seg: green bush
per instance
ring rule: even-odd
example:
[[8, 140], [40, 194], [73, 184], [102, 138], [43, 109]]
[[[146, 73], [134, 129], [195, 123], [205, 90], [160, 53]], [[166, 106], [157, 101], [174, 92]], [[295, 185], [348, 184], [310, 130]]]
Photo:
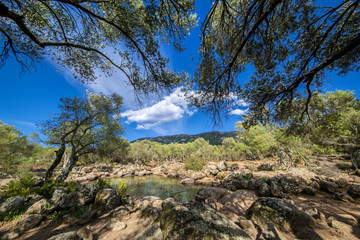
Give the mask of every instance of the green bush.
[[23, 206], [23, 207], [14, 211], [12, 211], [5, 213], [0, 213], [0, 221], [5, 221], [5, 222], [13, 220], [23, 215], [26, 209], [26, 206]]
[[60, 186], [64, 187], [70, 192], [74, 192], [78, 186], [80, 184], [73, 182], [68, 182], [66, 183], [61, 181], [53, 180], [47, 180], [38, 190], [37, 188], [37, 193], [47, 198], [51, 198], [56, 188]]
[[185, 169], [188, 170], [197, 170], [197, 171], [202, 169], [207, 163], [206, 160], [199, 158], [189, 158], [191, 159], [187, 159], [184, 163], [185, 163]]
[[100, 190], [108, 188], [112, 188], [112, 187], [109, 180], [105, 179], [103, 179], [99, 178], [95, 184], [93, 184], [95, 193], [99, 192]]
[[121, 201], [122, 203], [126, 202], [127, 189], [127, 185], [125, 181], [121, 181], [119, 185], [118, 184], [116, 191], [117, 189], [117, 193], [120, 195]]
[[3, 195], [7, 198], [18, 196], [26, 197], [32, 193], [32, 188], [36, 187], [35, 186], [35, 179], [30, 175], [26, 176], [28, 177], [21, 178], [17, 181], [12, 181], [6, 185], [1, 187], [2, 191], [3, 189], [4, 191]]

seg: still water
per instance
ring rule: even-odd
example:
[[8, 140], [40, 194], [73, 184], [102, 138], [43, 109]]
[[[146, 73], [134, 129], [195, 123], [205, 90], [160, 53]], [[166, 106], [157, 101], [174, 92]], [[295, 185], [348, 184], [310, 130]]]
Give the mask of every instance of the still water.
[[184, 185], [180, 183], [181, 179], [175, 178], [167, 178], [159, 176], [151, 175], [145, 176], [139, 176], [119, 178], [109, 178], [111, 184], [118, 184], [122, 180], [127, 183], [127, 192], [132, 196], [156, 196], [162, 199], [165, 199], [171, 197], [177, 200], [184, 202], [194, 199], [199, 188], [201, 188], [200, 186], [190, 185]]

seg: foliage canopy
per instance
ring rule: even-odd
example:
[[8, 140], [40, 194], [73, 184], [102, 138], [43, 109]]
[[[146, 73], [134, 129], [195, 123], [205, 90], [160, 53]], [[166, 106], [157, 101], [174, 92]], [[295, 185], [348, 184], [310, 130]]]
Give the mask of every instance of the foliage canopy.
[[24, 70], [29, 70], [35, 62], [50, 56], [66, 69], [71, 68], [74, 72], [75, 77], [84, 82], [96, 80], [96, 68], [100, 68], [105, 74], [110, 74], [112, 67], [120, 70], [127, 78], [135, 90], [146, 93], [176, 84], [180, 79], [178, 75], [169, 71], [166, 66], [168, 61], [160, 52], [160, 44], [171, 42], [178, 51], [182, 49], [181, 41], [196, 23], [196, 15], [192, 13], [194, 6], [194, 2], [190, 0], [183, 0], [179, 1], [167, 0], [156, 1], [150, 0], [126, 0], [122, 1], [112, 0], [50, 0], [5, 0], [0, 2], [0, 40], [2, 44], [0, 51], [0, 68], [4, 65], [9, 56], [13, 55], [20, 64]]
[[56, 152], [56, 158], [53, 163], [47, 171], [46, 178], [50, 178], [54, 169], [60, 162], [67, 148], [71, 149], [71, 153], [67, 163], [64, 165], [62, 174], [58, 178], [60, 181], [66, 179], [69, 173], [80, 157], [86, 154], [93, 153], [102, 147], [106, 147], [109, 142], [118, 143], [120, 136], [123, 132], [123, 128], [119, 122], [119, 118], [122, 102], [122, 98], [115, 93], [109, 97], [97, 94], [88, 93], [87, 97], [62, 98], [59, 106], [60, 112], [49, 120], [41, 122], [39, 125], [43, 134], [48, 137], [46, 144], [58, 146], [59, 148]]

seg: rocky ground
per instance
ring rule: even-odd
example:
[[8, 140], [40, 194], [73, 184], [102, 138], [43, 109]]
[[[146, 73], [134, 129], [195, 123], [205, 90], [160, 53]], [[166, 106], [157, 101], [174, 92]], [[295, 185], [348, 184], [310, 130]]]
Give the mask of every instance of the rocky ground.
[[[127, 203], [122, 203], [120, 197], [114, 189], [104, 189], [95, 194], [91, 187], [84, 185], [74, 192], [68, 192], [66, 188], [58, 187], [50, 200], [36, 196], [31, 196], [27, 199], [16, 197], [8, 200], [0, 205], [0, 212], [11, 211], [26, 204], [30, 206], [24, 215], [11, 222], [2, 223], [0, 229], [1, 239], [179, 239], [355, 239], [360, 239], [360, 228], [359, 224], [360, 214], [359, 202], [360, 192], [360, 179], [349, 167], [349, 161], [338, 156], [316, 159], [306, 166], [297, 166], [283, 171], [273, 160], [210, 163], [200, 172], [185, 170], [183, 163], [136, 165], [96, 165], [76, 168], [69, 179], [84, 183], [108, 176], [139, 176], [154, 174], [169, 177], [180, 177], [183, 184], [201, 184], [205, 187], [199, 190], [195, 200], [185, 203], [176, 202], [173, 198], [162, 200], [156, 197], [129, 197]], [[58, 212], [67, 212], [59, 216]]]

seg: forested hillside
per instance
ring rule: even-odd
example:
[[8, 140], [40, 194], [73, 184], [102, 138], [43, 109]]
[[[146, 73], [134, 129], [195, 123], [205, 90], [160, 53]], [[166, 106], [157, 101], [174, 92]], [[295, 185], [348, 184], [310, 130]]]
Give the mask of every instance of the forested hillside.
[[221, 145], [223, 140], [226, 138], [238, 138], [238, 135], [236, 131], [230, 132], [225, 132], [211, 131], [213, 132], [208, 132], [194, 135], [182, 134], [167, 136], [163, 136], [148, 138], [141, 138], [131, 142], [146, 140], [157, 142], [162, 144], [181, 143], [186, 143], [195, 141], [198, 138], [202, 138], [207, 141], [212, 145]]

